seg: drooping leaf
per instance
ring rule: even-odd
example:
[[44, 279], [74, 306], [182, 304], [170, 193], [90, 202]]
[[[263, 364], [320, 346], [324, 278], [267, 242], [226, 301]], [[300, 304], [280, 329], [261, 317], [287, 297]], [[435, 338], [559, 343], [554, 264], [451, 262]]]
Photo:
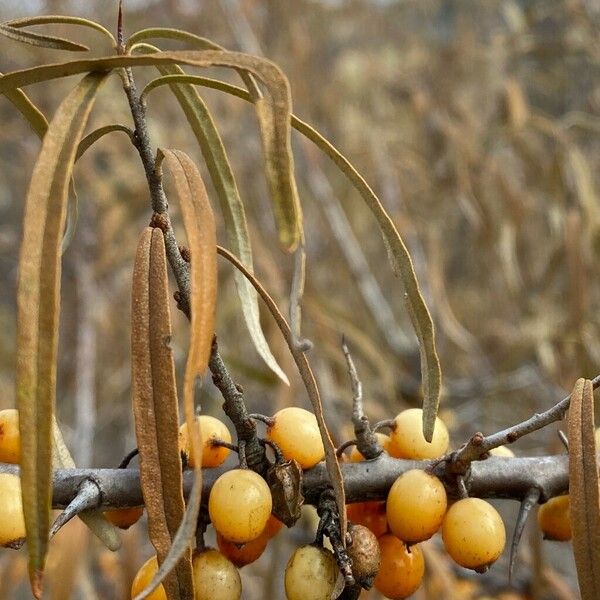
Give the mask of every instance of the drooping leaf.
[[216, 247], [216, 229], [214, 217], [200, 173], [191, 159], [184, 152], [166, 149], [158, 151], [157, 168], [161, 168], [162, 162], [166, 163], [173, 177], [180, 205], [191, 256], [190, 275], [191, 290], [190, 295], [191, 324], [190, 343], [184, 381], [184, 410], [191, 443], [191, 452], [194, 457], [195, 476], [184, 517], [168, 554], [147, 588], [133, 600], [143, 600], [160, 584], [163, 579], [177, 564], [181, 555], [188, 549], [197, 524], [197, 518], [200, 507], [202, 487], [201, 450], [202, 442], [200, 429], [195, 425], [194, 388], [196, 379], [205, 372], [210, 356], [214, 331], [214, 322], [217, 282]]
[[[200, 147], [220, 202], [230, 246], [246, 267], [252, 272], [253, 268], [252, 254], [244, 207], [242, 203], [234, 176], [225, 151], [223, 143], [206, 105], [192, 85], [172, 85], [171, 89], [181, 106]], [[255, 347], [269, 368], [281, 378], [284, 383], [289, 384], [287, 377], [278, 364], [271, 352], [261, 327], [257, 294], [253, 287], [240, 273], [236, 271], [235, 280], [245, 322]], [[159, 66], [159, 72], [164, 73], [183, 74], [182, 69], [177, 66]], [[157, 53], [157, 48], [143, 43], [141, 50]], [[141, 94], [142, 99], [146, 94], [146, 89]]]
[[[135, 259], [132, 288], [132, 389], [136, 436], [139, 451], [141, 488], [148, 516], [149, 537], [156, 551], [159, 564], [163, 563], [170, 549], [183, 517], [185, 508], [182, 487], [181, 460], [178, 447], [178, 405], [174, 361], [170, 344], [171, 334], [170, 298], [163, 235], [160, 229], [146, 228], [142, 234]], [[176, 575], [167, 576], [163, 582], [168, 598], [175, 600], [193, 598], [193, 586], [191, 564], [191, 554], [188, 547], [187, 555], [178, 565]]]
[[76, 160], [79, 160], [83, 155], [93, 144], [106, 135], [112, 132], [118, 131], [126, 133], [132, 141], [133, 140], [134, 132], [127, 126], [120, 124], [112, 124], [103, 126], [96, 129], [82, 139], [77, 149]]
[[5, 24], [15, 28], [23, 28], [36, 25], [53, 24], [67, 24], [81, 26], [93, 29], [108, 37], [114, 47], [116, 47], [116, 41], [113, 35], [104, 27], [100, 24], [94, 21], [80, 17], [65, 15], [40, 15], [11, 20]]
[[26, 201], [22, 243], [20, 252], [17, 297], [18, 312], [17, 323], [17, 365], [16, 388], [17, 407], [19, 411], [22, 452], [21, 472], [23, 501], [28, 546], [30, 575], [34, 596], [41, 597], [44, 566], [48, 540], [52, 485], [52, 423], [54, 414], [61, 270], [60, 249], [66, 214], [66, 203], [77, 145], [80, 140], [97, 92], [106, 74], [89, 74], [61, 103], [44, 137], [41, 150], [33, 172]]
[[598, 470], [595, 439], [593, 386], [591, 380], [579, 379], [576, 383], [571, 394], [568, 424], [569, 456], [569, 472], [570, 518], [573, 535], [573, 546], [580, 590], [582, 600], [595, 600], [600, 597], [600, 500]]
[[68, 62], [42, 66], [13, 72], [0, 78], [0, 92], [37, 82], [49, 80], [88, 71], [106, 70], [124, 67], [183, 64], [200, 67], [219, 66], [249, 71], [265, 84], [270, 96], [258, 98], [254, 102], [259, 121], [268, 177], [280, 242], [287, 251], [293, 251], [299, 241], [302, 227], [302, 218], [293, 169], [290, 135], [291, 100], [288, 81], [277, 66], [268, 60], [234, 52], [207, 50], [195, 51], [162, 52], [150, 55], [118, 56]]
[[[393, 270], [402, 280], [406, 294], [405, 299], [414, 329], [419, 342], [424, 399], [423, 406], [423, 431], [426, 439], [431, 440], [439, 403], [439, 397], [441, 389], [441, 370], [435, 346], [435, 333], [432, 319], [421, 293], [412, 262], [408, 250], [394, 224], [377, 196], [364, 179], [340, 151], [311, 126], [292, 114], [291, 119], [291, 126], [311, 141], [327, 155], [340, 169], [359, 193], [375, 217], [379, 225]], [[251, 102], [250, 94], [241, 88], [218, 80], [191, 75], [163, 77], [161, 82], [156, 82], [154, 86], [178, 83], [188, 83], [216, 89]]]
[[[133, 52], [135, 47], [148, 46], [148, 44], [143, 44], [143, 40], [156, 39], [167, 39], [181, 41], [186, 44], [188, 48], [202, 50], [217, 50], [224, 51], [226, 49], [213, 41], [186, 31], [173, 28], [154, 27], [141, 30], [133, 34], [128, 40], [126, 44], [126, 48], [128, 52]], [[248, 71], [239, 68], [238, 71], [253, 99], [261, 98], [261, 93], [252, 76]]]
[[218, 252], [242, 272], [255, 288], [261, 298], [265, 303], [282, 333], [297, 366], [313, 408], [318, 424], [325, 451], [326, 466], [333, 489], [340, 517], [340, 524], [342, 540], [345, 540], [347, 524], [345, 494], [341, 472], [335, 447], [330, 436], [324, 417], [320, 394], [312, 369], [305, 353], [296, 343], [291, 329], [275, 302], [254, 275], [248, 271], [232, 253], [219, 246]]
[[35, 46], [68, 51], [89, 51], [88, 47], [60, 37], [53, 36], [49, 36], [21, 30], [6, 24], [0, 22], [0, 34], [10, 39]]
[[[3, 93], [7, 98], [21, 113], [28, 122], [33, 130], [41, 140], [44, 136], [48, 127], [48, 122], [43, 114], [22, 90], [18, 89], [12, 89]], [[4, 74], [0, 73], [0, 77]]]

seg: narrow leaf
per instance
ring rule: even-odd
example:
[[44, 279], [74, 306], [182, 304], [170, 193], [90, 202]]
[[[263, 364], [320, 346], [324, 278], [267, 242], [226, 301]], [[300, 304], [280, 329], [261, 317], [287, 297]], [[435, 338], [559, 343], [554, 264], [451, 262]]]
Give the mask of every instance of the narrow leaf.
[[333, 488], [340, 519], [340, 524], [342, 539], [345, 540], [347, 525], [347, 520], [345, 508], [345, 494], [341, 472], [335, 448], [325, 422], [320, 394], [314, 374], [305, 353], [294, 342], [294, 337], [292, 331], [275, 302], [254, 275], [247, 270], [233, 254], [226, 249], [219, 246], [218, 252], [236, 267], [252, 284], [270, 311], [283, 335], [297, 366], [313, 408], [318, 424], [325, 451], [326, 468]]
[[[21, 89], [15, 89], [4, 92], [7, 98], [21, 113], [41, 140], [44, 136], [48, 127], [48, 122], [43, 114]], [[0, 72], [0, 77], [3, 75]]]
[[88, 47], [63, 38], [53, 36], [49, 36], [21, 30], [6, 24], [0, 23], [0, 34], [10, 39], [35, 46], [68, 51], [89, 51]]
[[7, 22], [6, 24], [14, 28], [22, 28], [36, 25], [53, 24], [67, 24], [81, 26], [93, 29], [108, 37], [114, 47], [116, 47], [116, 41], [113, 35], [104, 27], [100, 24], [94, 21], [80, 17], [65, 15], [40, 15], [38, 16], [25, 17]]
[[171, 171], [180, 203], [184, 226], [191, 254], [190, 279], [191, 286], [190, 299], [191, 317], [190, 342], [184, 380], [184, 410], [195, 464], [194, 481], [183, 520], [172, 544], [170, 552], [146, 589], [133, 600], [143, 600], [158, 586], [162, 579], [178, 562], [180, 557], [187, 549], [196, 528], [202, 493], [201, 449], [202, 445], [201, 433], [195, 424], [194, 389], [196, 378], [205, 372], [210, 356], [214, 331], [214, 318], [216, 302], [217, 278], [216, 251], [216, 229], [214, 217], [200, 173], [191, 159], [183, 152], [171, 150], [160, 150], [157, 159], [157, 169], [161, 168], [163, 159]]
[[44, 566], [48, 540], [52, 486], [52, 427], [55, 399], [61, 264], [60, 259], [61, 238], [65, 223], [68, 183], [71, 177], [76, 150], [99, 87], [106, 74], [89, 74], [61, 103], [44, 137], [41, 150], [33, 172], [26, 201], [22, 242], [19, 262], [17, 336], [17, 360], [16, 395], [20, 418], [20, 430], [22, 449], [21, 475], [31, 583], [34, 595], [40, 598], [42, 591]]
[[[142, 234], [135, 259], [132, 289], [132, 387], [136, 437], [139, 450], [141, 487], [148, 516], [149, 536], [156, 551], [159, 565], [165, 560], [184, 514], [185, 507], [182, 489], [181, 460], [178, 448], [178, 405], [174, 361], [170, 343], [172, 332], [171, 328], [170, 299], [163, 233], [158, 229], [146, 228]], [[186, 559], [178, 563], [176, 576], [165, 577], [164, 585], [168, 598], [175, 600], [193, 597], [191, 554], [188, 548]]]
[[[409, 253], [401, 237], [378, 197], [363, 178], [341, 152], [311, 126], [292, 114], [291, 119], [291, 126], [321, 149], [340, 169], [359, 193], [374, 215], [379, 225], [393, 270], [402, 280], [406, 294], [405, 298], [413, 327], [419, 342], [424, 399], [423, 412], [423, 429], [426, 439], [431, 440], [439, 403], [439, 397], [441, 389], [441, 370], [435, 346], [435, 336], [433, 322], [420, 290]], [[164, 85], [178, 82], [206, 86], [252, 102], [250, 94], [241, 88], [224, 82], [208, 78], [187, 75], [173, 76], [163, 78], [159, 85]]]
[[134, 132], [127, 126], [120, 124], [111, 124], [96, 129], [82, 139], [77, 149], [76, 160], [79, 160], [88, 149], [101, 138], [110, 133], [117, 131], [123, 132], [127, 134], [132, 142], [134, 138]]
[[162, 52], [150, 55], [106, 57], [47, 65], [13, 72], [0, 78], [0, 92], [34, 83], [67, 76], [87, 71], [107, 70], [125, 67], [182, 64], [200, 67], [219, 66], [249, 71], [265, 84], [270, 98], [262, 97], [255, 100], [255, 107], [260, 126], [267, 174], [274, 206], [274, 212], [281, 244], [288, 251], [293, 251], [300, 239], [302, 224], [301, 210], [294, 177], [290, 135], [291, 100], [288, 81], [278, 67], [268, 60], [235, 52], [208, 50], [194, 51]]
[[600, 596], [600, 500], [598, 470], [595, 441], [593, 386], [591, 380], [579, 379], [576, 383], [571, 396], [568, 424], [570, 516], [573, 534], [573, 546], [580, 590], [582, 600], [597, 600]]
[[[224, 218], [229, 244], [242, 263], [253, 273], [252, 254], [244, 207], [239, 194], [238, 188], [221, 139], [206, 105], [192, 85], [171, 85], [171, 89], [181, 106], [200, 147], [218, 196]], [[249, 282], [236, 269], [235, 276], [236, 287], [241, 304], [245, 322], [256, 350], [268, 366], [284, 383], [289, 384], [287, 377], [278, 364], [271, 352], [260, 323], [257, 293]], [[160, 66], [158, 70], [162, 73], [183, 74], [182, 68], [175, 66]], [[143, 50], [153, 52], [159, 51], [149, 44], [143, 44]], [[149, 83], [140, 97], [145, 97], [147, 90], [152, 89]], [[153, 81], [159, 81], [164, 78], [159, 78]], [[174, 76], [166, 74], [166, 78]]]

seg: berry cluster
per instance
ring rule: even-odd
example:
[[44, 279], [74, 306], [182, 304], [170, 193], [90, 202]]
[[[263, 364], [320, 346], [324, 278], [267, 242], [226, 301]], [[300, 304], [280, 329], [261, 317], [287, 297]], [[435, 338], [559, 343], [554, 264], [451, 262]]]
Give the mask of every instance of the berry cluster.
[[[373, 585], [389, 599], [408, 598], [420, 585], [426, 569], [420, 544], [441, 530], [444, 547], [451, 558], [462, 567], [483, 571], [499, 557], [505, 546], [505, 529], [499, 514], [490, 504], [478, 498], [449, 499], [443, 482], [426, 469], [411, 469], [399, 476], [390, 487], [386, 500], [353, 503], [347, 506], [350, 540], [347, 550], [356, 582], [366, 588]], [[197, 545], [192, 562], [196, 600], [235, 600], [241, 597], [241, 581], [238, 569], [257, 560], [284, 524], [272, 514], [273, 502], [271, 490], [264, 477], [248, 468], [241, 462], [241, 467], [225, 471], [213, 484], [208, 501], [208, 515], [216, 533], [218, 550]], [[272, 445], [279, 460], [294, 461], [303, 469], [310, 469], [323, 460], [324, 450], [315, 415], [303, 409], [290, 406], [263, 420], [267, 423], [266, 443]], [[297, 548], [289, 560], [285, 574], [285, 590], [289, 600], [318, 600], [331, 598], [340, 584], [339, 556], [322, 546], [322, 532], [315, 543]], [[449, 436], [445, 425], [438, 417], [432, 442], [425, 441], [421, 427], [422, 413], [418, 408], [402, 411], [393, 421], [387, 423], [389, 434], [375, 433], [377, 442], [388, 455], [398, 459], [435, 461], [448, 452]], [[10, 517], [2, 520], [0, 544], [18, 548], [25, 536], [19, 476], [1, 473], [0, 486], [4, 499], [3, 512]], [[225, 424], [213, 417], [200, 415], [196, 422], [202, 433], [202, 468], [220, 467], [236, 447]], [[539, 526], [548, 540], [570, 540], [569, 496], [554, 497], [541, 506], [538, 515]], [[21, 452], [17, 410], [0, 410], [0, 461], [18, 464]], [[104, 516], [118, 527], [128, 528], [142, 516], [143, 508], [106, 509]], [[140, 568], [131, 588], [132, 599], [146, 587], [158, 569], [156, 557], [152, 557]], [[182, 424], [179, 435], [180, 452], [190, 466], [194, 466], [190, 453], [187, 426]], [[348, 456], [341, 454], [340, 459], [356, 463], [367, 459], [354, 446]], [[166, 599], [164, 588], [160, 586], [148, 597], [152, 600]], [[494, 454], [511, 457], [509, 450], [500, 447]]]

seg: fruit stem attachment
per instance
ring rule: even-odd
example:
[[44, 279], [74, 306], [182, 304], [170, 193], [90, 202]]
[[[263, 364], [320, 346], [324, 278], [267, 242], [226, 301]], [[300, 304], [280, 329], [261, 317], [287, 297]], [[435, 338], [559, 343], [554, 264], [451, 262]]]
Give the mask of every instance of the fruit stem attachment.
[[315, 543], [322, 546], [324, 535], [328, 535], [338, 566], [345, 580], [346, 586], [352, 586], [356, 583], [353, 576], [351, 566], [352, 562], [348, 555], [347, 551], [341, 538], [341, 532], [339, 515], [332, 489], [326, 489], [321, 493], [317, 507], [317, 512], [320, 518], [316, 536]]

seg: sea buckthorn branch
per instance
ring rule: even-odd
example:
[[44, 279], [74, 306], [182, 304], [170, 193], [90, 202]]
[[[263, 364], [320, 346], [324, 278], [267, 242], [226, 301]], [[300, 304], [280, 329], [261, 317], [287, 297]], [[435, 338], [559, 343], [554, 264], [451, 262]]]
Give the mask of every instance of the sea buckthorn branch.
[[[473, 463], [466, 483], [471, 497], [509, 499], [522, 501], [533, 487], [540, 491], [540, 503], [568, 491], [568, 455], [515, 458], [490, 457], [486, 460]], [[133, 468], [113, 469], [59, 469], [54, 471], [53, 508], [64, 509], [77, 495], [83, 481], [91, 479], [101, 490], [101, 508], [123, 508], [141, 506], [143, 502], [139, 480], [139, 471]], [[433, 470], [434, 474], [442, 479], [447, 487], [449, 494], [453, 494], [454, 480], [445, 473], [443, 462], [395, 459], [384, 454], [374, 460], [341, 464], [348, 503], [385, 499], [391, 486], [400, 475], [412, 469]], [[322, 492], [329, 488], [329, 479], [323, 462], [303, 473], [303, 492], [306, 503], [317, 506]], [[217, 467], [203, 469], [203, 495], [207, 497], [215, 480], [230, 468]], [[193, 479], [193, 473], [187, 470], [184, 474], [184, 493], [189, 494]], [[0, 473], [18, 474], [19, 466], [0, 463]]]
[[[486, 437], [480, 432], [475, 433], [467, 443], [447, 457], [448, 468], [457, 473], [465, 473], [473, 461], [481, 460], [493, 449], [503, 445], [510, 445], [522, 437], [543, 428], [552, 423], [563, 419], [570, 405], [570, 394], [545, 412], [535, 414], [531, 417], [517, 424]], [[600, 374], [591, 381], [594, 390], [600, 386]]]
[[[123, 86], [129, 105], [135, 127], [134, 144], [138, 151], [146, 176], [153, 212], [151, 225], [160, 228], [163, 233], [167, 258], [178, 286], [175, 298], [178, 307], [190, 320], [190, 287], [189, 266], [190, 254], [188, 250], [177, 242], [168, 212], [168, 201], [164, 190], [161, 170], [157, 169], [155, 157], [148, 131], [144, 104], [140, 101], [131, 69], [124, 69]], [[255, 424], [248, 417], [241, 387], [234, 383], [218, 351], [218, 344], [214, 338], [209, 366], [214, 381], [224, 398], [224, 410], [235, 426], [239, 442], [244, 448], [249, 468], [263, 473], [268, 466], [264, 448], [258, 441]]]

